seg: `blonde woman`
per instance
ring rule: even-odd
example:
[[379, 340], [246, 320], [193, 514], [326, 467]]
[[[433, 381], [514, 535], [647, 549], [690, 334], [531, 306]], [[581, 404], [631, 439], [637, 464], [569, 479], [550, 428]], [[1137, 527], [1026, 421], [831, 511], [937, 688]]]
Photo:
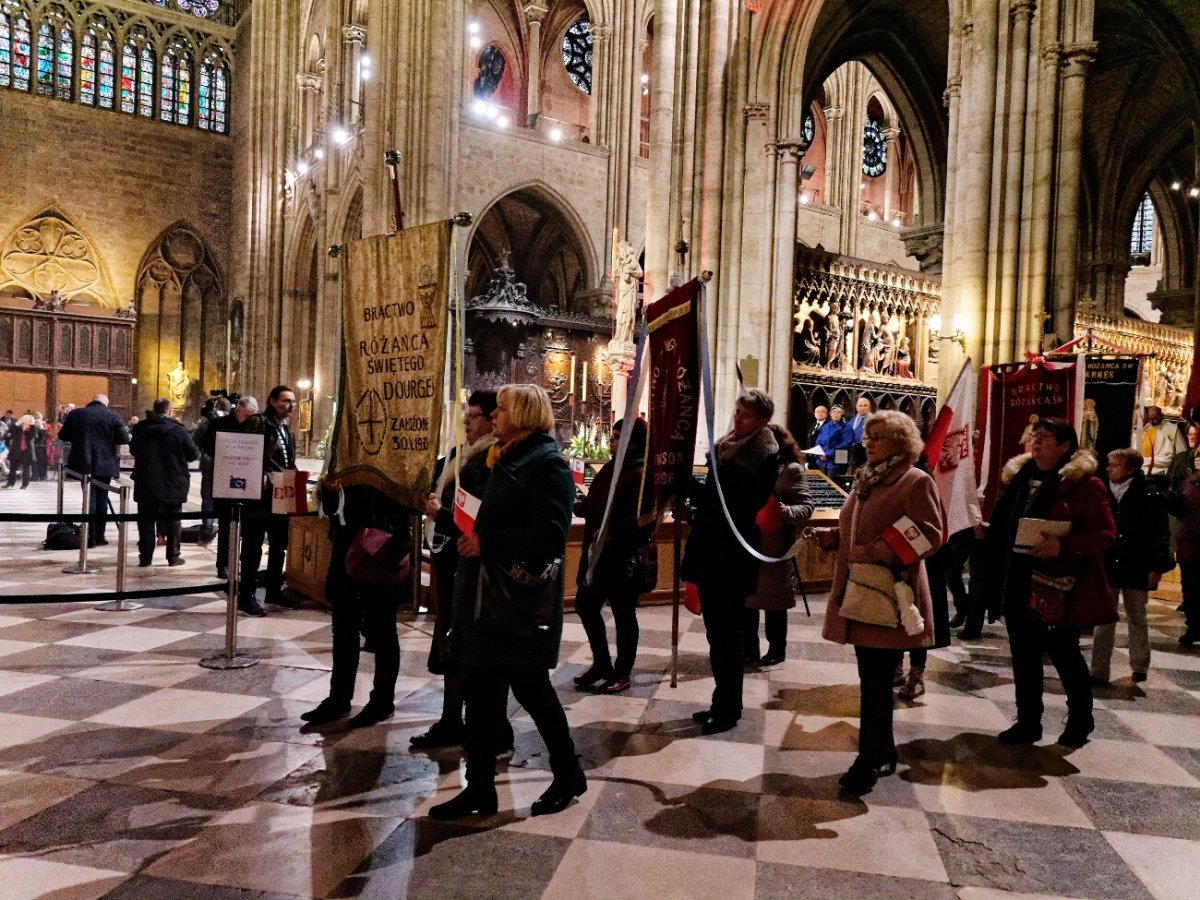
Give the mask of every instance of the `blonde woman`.
[[[942, 516], [933, 478], [913, 465], [924, 448], [914, 421], [898, 411], [882, 411], [867, 417], [863, 437], [867, 462], [857, 470], [850, 493], [840, 515], [839, 527], [814, 530], [822, 549], [837, 551], [834, 577], [824, 621], [823, 638], [834, 642], [854, 645], [860, 681], [860, 728], [858, 757], [839, 782], [846, 791], [860, 793], [872, 789], [879, 773], [894, 773], [897, 761], [892, 725], [892, 678], [904, 650], [932, 646], [933, 638], [932, 602], [923, 560], [938, 549], [942, 540]], [[914, 635], [899, 624], [893, 627], [854, 621], [841, 614], [852, 563], [880, 564], [891, 569], [897, 579], [907, 583], [925, 627]]]
[[532, 816], [560, 812], [586, 790], [586, 780], [575, 753], [564, 711], [548, 675], [557, 665], [563, 621], [563, 583], [562, 566], [575, 492], [570, 470], [553, 437], [554, 417], [548, 394], [536, 385], [507, 385], [499, 391], [491, 422], [498, 442], [488, 450], [487, 464], [491, 469], [473, 531], [458, 538], [460, 562], [456, 576], [454, 625], [450, 635], [451, 653], [461, 666], [466, 713], [467, 786], [458, 796], [429, 810], [432, 818], [446, 820], [496, 812], [495, 761], [500, 723], [505, 719], [508, 688], [532, 718], [549, 751], [553, 782], [531, 808]]

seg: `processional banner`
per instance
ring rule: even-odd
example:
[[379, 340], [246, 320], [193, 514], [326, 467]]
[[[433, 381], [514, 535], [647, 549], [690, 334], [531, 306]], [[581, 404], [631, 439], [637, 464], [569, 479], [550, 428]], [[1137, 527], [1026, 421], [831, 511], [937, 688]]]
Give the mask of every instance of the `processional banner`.
[[691, 480], [698, 423], [700, 381], [699, 377], [698, 300], [701, 282], [696, 279], [675, 289], [646, 308], [645, 314], [650, 353], [648, 458], [646, 468], [646, 487], [652, 495], [653, 506], [639, 518], [644, 523], [659, 519], [670, 504], [672, 498], [685, 496]]
[[1000, 486], [1000, 473], [1007, 460], [1022, 453], [1035, 425], [1041, 418], [1054, 417], [1065, 419], [1078, 429], [1082, 413], [1085, 367], [1081, 356], [1054, 360], [1038, 359], [1025, 362], [990, 366], [984, 369], [981, 409], [982, 448], [979, 481], [984, 495], [982, 509], [984, 519], [988, 521]]
[[418, 508], [429, 489], [437, 455], [443, 405], [451, 266], [451, 221], [445, 221], [347, 243], [343, 247], [343, 366], [331, 474], [347, 486], [366, 484], [408, 507]]
[[1091, 450], [1096, 454], [1102, 469], [1108, 453], [1114, 450], [1132, 446], [1133, 434], [1137, 426], [1138, 403], [1142, 361], [1138, 356], [1088, 355], [1086, 359], [1083, 408], [1078, 427], [1080, 446]]

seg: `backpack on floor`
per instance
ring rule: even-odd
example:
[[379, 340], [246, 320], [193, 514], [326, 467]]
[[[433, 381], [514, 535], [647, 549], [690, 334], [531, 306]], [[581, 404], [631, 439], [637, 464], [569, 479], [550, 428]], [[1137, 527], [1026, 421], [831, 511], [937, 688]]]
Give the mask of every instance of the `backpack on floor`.
[[78, 550], [80, 546], [80, 526], [75, 524], [62, 522], [48, 524], [46, 538], [41, 546], [46, 550]]

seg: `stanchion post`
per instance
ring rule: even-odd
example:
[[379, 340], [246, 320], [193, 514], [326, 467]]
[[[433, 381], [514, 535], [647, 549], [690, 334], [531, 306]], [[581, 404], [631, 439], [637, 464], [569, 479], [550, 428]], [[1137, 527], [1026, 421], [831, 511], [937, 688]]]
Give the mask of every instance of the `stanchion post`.
[[108, 602], [97, 607], [100, 611], [115, 611], [120, 612], [131, 611], [142, 608], [144, 604], [127, 600], [121, 596], [125, 590], [126, 575], [127, 531], [128, 522], [123, 518], [128, 514], [129, 500], [129, 485], [120, 485], [119, 490], [119, 506], [120, 518], [117, 524], [116, 592], [118, 596], [117, 600]]
[[60, 458], [56, 465], [57, 471], [57, 512], [60, 516], [63, 514], [64, 492], [64, 461]]
[[83, 519], [80, 530], [80, 545], [79, 560], [76, 566], [69, 566], [61, 570], [66, 574], [95, 574], [99, 572], [98, 568], [88, 566], [87, 555], [89, 534], [90, 496], [90, 475], [85, 474], [81, 482], [82, 491], [81, 512]]
[[226, 641], [224, 653], [200, 659], [200, 666], [210, 669], [218, 670], [247, 668], [254, 665], [259, 661], [257, 657], [247, 654], [236, 654], [237, 600], [240, 576], [239, 568], [240, 552], [240, 532], [242, 505], [239, 501], [232, 504], [229, 527], [230, 531], [228, 545], [228, 567]]

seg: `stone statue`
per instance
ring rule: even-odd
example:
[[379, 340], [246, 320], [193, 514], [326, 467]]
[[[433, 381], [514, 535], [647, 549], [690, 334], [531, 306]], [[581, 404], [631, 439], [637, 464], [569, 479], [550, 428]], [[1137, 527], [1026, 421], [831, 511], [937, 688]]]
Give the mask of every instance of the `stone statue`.
[[167, 374], [167, 395], [178, 414], [186, 407], [190, 379], [182, 361], [179, 361], [176, 367]]
[[878, 372], [882, 375], [892, 376], [896, 375], [897, 351], [896, 335], [885, 325], [879, 329]]
[[825, 366], [833, 370], [841, 367], [844, 340], [844, 326], [840, 315], [841, 309], [839, 303], [835, 301], [832, 305], [826, 320]]
[[859, 351], [860, 371], [867, 373], [875, 374], [879, 367], [880, 331], [878, 315], [873, 313], [864, 318], [862, 325]]
[[895, 349], [895, 369], [894, 373], [897, 377], [906, 378], [913, 378], [911, 366], [911, 339], [906, 335], [901, 335]]
[[622, 241], [617, 244], [617, 266], [614, 276], [616, 280], [616, 310], [615, 323], [612, 341], [614, 345], [633, 344], [633, 335], [637, 304], [638, 281], [643, 273], [636, 259], [633, 246], [629, 242]]
[[800, 331], [794, 334], [794, 349], [793, 356], [800, 364], [819, 366], [821, 361], [820, 338], [814, 326], [814, 319], [810, 317], [805, 319]]

